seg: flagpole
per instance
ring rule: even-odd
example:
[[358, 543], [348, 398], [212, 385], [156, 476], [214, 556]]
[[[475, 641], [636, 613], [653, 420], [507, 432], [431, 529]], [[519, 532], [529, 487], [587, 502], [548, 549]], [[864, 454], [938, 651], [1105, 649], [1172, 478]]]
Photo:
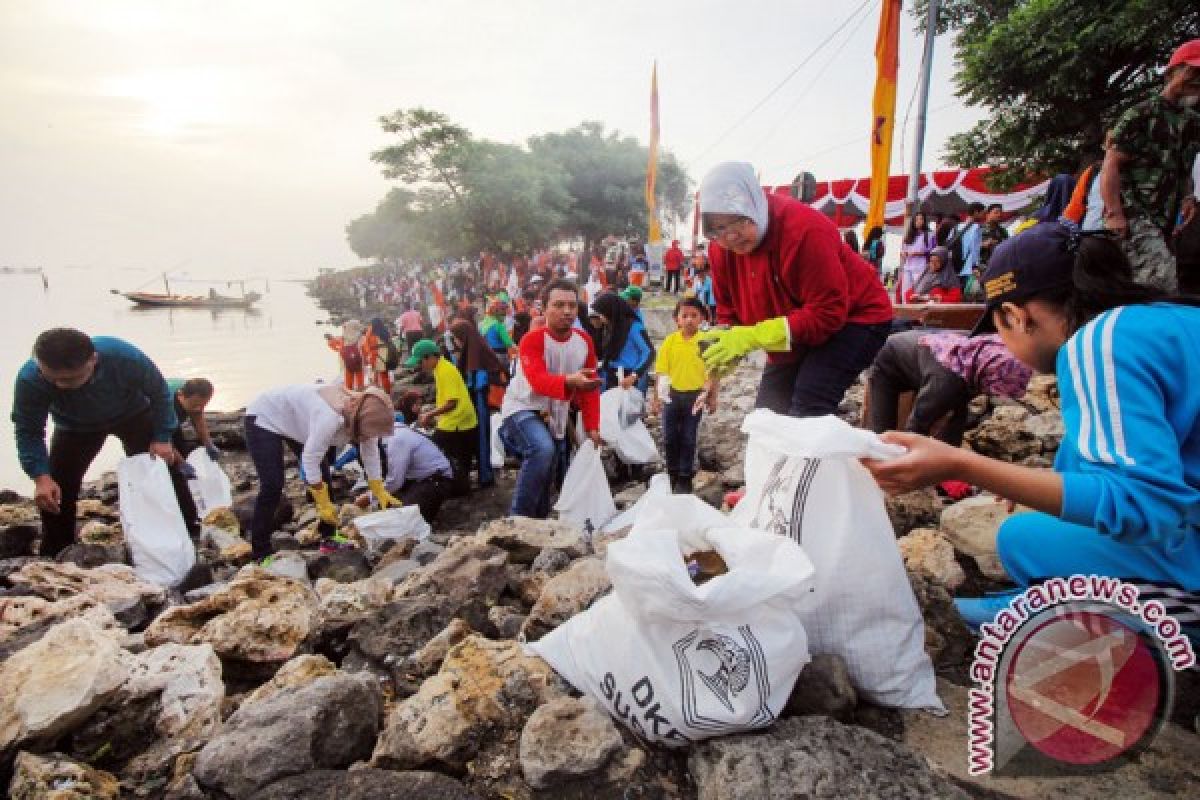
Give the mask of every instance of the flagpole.
[[908, 222], [915, 214], [919, 200], [919, 179], [922, 166], [923, 147], [926, 129], [929, 89], [937, 21], [939, 10], [939, 0], [929, 0], [921, 75], [918, 89], [919, 97], [918, 112], [914, 139], [913, 162], [910, 170], [908, 188], [905, 206], [905, 228], [907, 229]]

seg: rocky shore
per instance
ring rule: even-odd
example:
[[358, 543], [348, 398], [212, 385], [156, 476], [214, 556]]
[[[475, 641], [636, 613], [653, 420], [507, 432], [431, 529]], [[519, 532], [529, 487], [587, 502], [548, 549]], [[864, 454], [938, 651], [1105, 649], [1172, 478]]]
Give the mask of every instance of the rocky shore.
[[[1196, 734], [1190, 730], [1200, 683], [1184, 673], [1175, 716], [1149, 748], [1116, 770], [1099, 775], [1062, 774], [969, 778], [966, 767], [967, 666], [975, 641], [958, 619], [950, 598], [1005, 585], [993, 541], [1006, 507], [987, 496], [948, 503], [931, 490], [889, 499], [888, 508], [926, 624], [926, 640], [949, 716], [878, 708], [859, 700], [840, 659], [819, 653], [801, 675], [781, 721], [763, 732], [710, 740], [683, 751], [647, 748], [521, 646], [562, 624], [609, 590], [603, 550], [620, 532], [589, 541], [565, 523], [504, 518], [515, 469], [500, 469], [496, 487], [447, 504], [428, 540], [326, 555], [317, 552], [313, 513], [303, 500], [294, 464], [273, 540], [280, 555], [269, 571], [250, 565], [246, 529], [256, 487], [240, 433], [239, 414], [211, 421], [235, 490], [234, 508], [210, 514], [198, 543], [198, 566], [182, 587], [168, 591], [138, 580], [129, 564], [112, 477], [89, 486], [80, 507], [80, 540], [55, 562], [38, 557], [39, 521], [30, 501], [9, 491], [0, 496], [0, 780], [13, 798], [342, 798], [696, 798], [1159, 797], [1188, 795], [1200, 784]], [[1026, 464], [1049, 464], [1062, 433], [1052, 381], [1039, 380], [1023, 403], [982, 399], [974, 404], [968, 445], [982, 452]], [[746, 364], [726, 383], [721, 410], [703, 421], [696, 493], [714, 506], [744, 481], [741, 419], [751, 408], [759, 369]], [[629, 507], [646, 489], [643, 480], [615, 481], [618, 506]], [[857, 421], [862, 386], [850, 391], [840, 413]], [[358, 508], [346, 503], [340, 512], [352, 537]], [[344, 481], [334, 491], [348, 500]]]

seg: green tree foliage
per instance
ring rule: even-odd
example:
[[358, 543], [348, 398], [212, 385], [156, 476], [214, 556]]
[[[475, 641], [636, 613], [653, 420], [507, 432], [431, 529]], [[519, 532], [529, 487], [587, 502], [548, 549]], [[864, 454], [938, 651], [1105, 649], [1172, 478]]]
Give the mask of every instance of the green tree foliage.
[[[990, 115], [970, 129], [950, 137], [946, 152], [947, 159], [962, 168], [986, 165], [1009, 168], [1002, 177], [1009, 184], [1034, 173], [1073, 171], [1101, 156], [1105, 133], [1122, 111], [1161, 88], [1160, 71], [1177, 45], [1200, 35], [1200, 5], [1194, 0], [942, 0], [937, 30], [956, 32], [957, 95], [972, 105], [985, 107]], [[912, 12], [924, 28], [929, 0], [917, 0]]]
[[[387, 260], [453, 256], [484, 250], [508, 254], [525, 252], [572, 235], [594, 240], [608, 234], [633, 235], [645, 233], [644, 185], [648, 150], [633, 138], [605, 132], [601, 123], [587, 123], [564, 133], [531, 138], [527, 148], [474, 139], [468, 131], [437, 112], [419, 108], [398, 111], [379, 120], [385, 132], [396, 135], [399, 141], [374, 152], [370, 158], [383, 167], [384, 176], [401, 182], [406, 188], [392, 190], [373, 212], [355, 219], [346, 227], [350, 246], [359, 257]], [[689, 179], [671, 153], [660, 153], [657, 183], [660, 213], [682, 219], [688, 207]]]

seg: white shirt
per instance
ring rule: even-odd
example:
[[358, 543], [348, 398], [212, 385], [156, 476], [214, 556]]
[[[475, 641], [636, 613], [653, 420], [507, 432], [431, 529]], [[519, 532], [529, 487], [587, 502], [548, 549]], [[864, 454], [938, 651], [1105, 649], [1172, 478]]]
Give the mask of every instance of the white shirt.
[[[305, 478], [311, 485], [321, 482], [320, 464], [330, 447], [340, 450], [351, 441], [341, 413], [332, 406], [321, 394], [321, 390], [329, 387], [315, 384], [300, 384], [287, 386], [267, 391], [251, 401], [246, 410], [246, 416], [255, 416], [255, 423], [258, 427], [303, 444], [301, 463]], [[360, 455], [369, 480], [382, 478], [378, 438], [374, 437], [358, 443]]]

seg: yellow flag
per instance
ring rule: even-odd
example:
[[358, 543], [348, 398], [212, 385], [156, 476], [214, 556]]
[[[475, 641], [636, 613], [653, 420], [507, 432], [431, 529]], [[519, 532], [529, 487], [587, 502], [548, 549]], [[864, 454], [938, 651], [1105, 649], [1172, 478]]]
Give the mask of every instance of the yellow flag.
[[902, 0], [884, 0], [875, 48], [877, 71], [872, 107], [872, 129], [870, 149], [872, 169], [870, 202], [864, 230], [869, 231], [875, 226], [883, 226], [889, 181], [894, 125], [898, 63], [898, 37]]
[[662, 238], [657, 216], [655, 188], [659, 139], [659, 118], [656, 61], [652, 71], [651, 100], [651, 130], [649, 148], [649, 154], [645, 187], [645, 199], [649, 220], [647, 241], [652, 244], [660, 242]]

